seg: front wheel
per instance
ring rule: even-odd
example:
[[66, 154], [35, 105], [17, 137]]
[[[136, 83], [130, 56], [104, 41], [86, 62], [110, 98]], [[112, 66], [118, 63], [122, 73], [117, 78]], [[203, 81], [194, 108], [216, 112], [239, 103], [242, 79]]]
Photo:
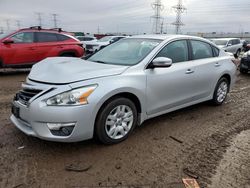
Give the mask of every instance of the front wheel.
[[100, 141], [105, 144], [115, 144], [120, 142], [124, 140], [130, 135], [137, 123], [137, 110], [133, 102], [130, 100], [126, 98], [115, 98], [115, 99], [109, 102], [101, 108], [101, 109], [97, 117], [95, 128], [95, 134]]
[[224, 77], [220, 79], [217, 84], [213, 95], [213, 99], [212, 100], [213, 104], [217, 105], [221, 105], [225, 100], [227, 96], [229, 89], [229, 83], [228, 79], [227, 79]]

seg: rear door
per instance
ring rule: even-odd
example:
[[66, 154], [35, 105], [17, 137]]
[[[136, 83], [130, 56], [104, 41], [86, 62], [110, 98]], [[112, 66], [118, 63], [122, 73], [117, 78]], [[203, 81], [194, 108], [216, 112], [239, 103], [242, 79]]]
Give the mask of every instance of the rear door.
[[58, 38], [56, 33], [42, 32], [36, 32], [35, 35], [36, 43], [38, 51], [38, 60], [40, 61], [48, 57], [51, 57], [58, 56], [60, 51], [62, 51], [64, 47], [62, 42], [60, 42]]
[[6, 44], [3, 45], [3, 49], [1, 49], [4, 55], [4, 64], [7, 65], [18, 65], [31, 64], [37, 62], [37, 51], [38, 53], [36, 46], [34, 42], [34, 33], [32, 32], [20, 32], [16, 34], [15, 34], [8, 38], [14, 41], [14, 43]]
[[218, 49], [214, 47], [214, 51], [213, 48], [210, 44], [203, 41], [195, 40], [190, 40], [191, 51], [192, 59], [193, 59], [191, 63], [195, 66], [194, 84], [192, 86], [193, 94], [196, 99], [200, 99], [205, 98], [210, 96], [214, 89], [214, 85], [217, 81], [220, 72], [221, 62], [220, 62], [218, 57], [217, 57], [219, 54]]

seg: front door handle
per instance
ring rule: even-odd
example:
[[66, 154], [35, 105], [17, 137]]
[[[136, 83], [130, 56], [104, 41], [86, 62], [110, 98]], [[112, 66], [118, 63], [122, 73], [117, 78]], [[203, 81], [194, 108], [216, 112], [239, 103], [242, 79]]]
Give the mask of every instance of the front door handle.
[[194, 70], [188, 69], [186, 72], [186, 74], [190, 74], [194, 73]]
[[221, 65], [218, 61], [216, 64], [215, 62], [215, 67], [220, 67]]

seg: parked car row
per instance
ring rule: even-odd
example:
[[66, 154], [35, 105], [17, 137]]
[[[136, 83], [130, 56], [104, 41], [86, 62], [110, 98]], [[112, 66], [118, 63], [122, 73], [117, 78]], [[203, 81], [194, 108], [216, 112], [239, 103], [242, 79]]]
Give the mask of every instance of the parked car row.
[[[85, 48], [87, 54], [95, 53], [101, 49], [102, 49], [110, 44], [111, 44], [120, 40], [121, 39], [126, 38], [126, 36], [106, 36], [98, 40], [94, 37], [90, 37], [86, 36], [87, 37], [77, 37], [83, 44]], [[90, 40], [85, 40], [87, 39], [92, 39]]]
[[13, 32], [7, 33], [0, 35], [0, 67], [29, 67], [45, 58], [50, 57], [60, 56], [75, 57], [82, 57], [84, 54], [84, 49], [81, 42], [72, 36], [68, 33], [63, 31], [60, 29], [43, 29], [40, 27], [30, 27], [32, 28], [21, 29], [17, 31]]
[[227, 52], [229, 52], [235, 55], [235, 57], [239, 57], [240, 54], [242, 49], [243, 45], [240, 40], [241, 39], [233, 38], [221, 38], [217, 39], [211, 39], [212, 43], [213, 42], [220, 48]]
[[145, 120], [179, 109], [205, 101], [210, 101], [217, 105], [221, 105], [225, 100], [229, 91], [233, 87], [237, 68], [231, 56], [211, 42], [205, 39], [197, 37], [174, 35], [144, 35], [129, 37], [109, 45], [85, 59], [64, 57], [48, 58], [34, 65], [26, 81], [22, 86], [22, 90], [17, 93], [13, 102], [11, 120], [16, 127], [28, 135], [51, 141], [68, 142], [74, 142], [89, 139], [95, 137], [105, 144], [114, 144], [125, 140], [132, 132], [135, 127], [142, 124]]

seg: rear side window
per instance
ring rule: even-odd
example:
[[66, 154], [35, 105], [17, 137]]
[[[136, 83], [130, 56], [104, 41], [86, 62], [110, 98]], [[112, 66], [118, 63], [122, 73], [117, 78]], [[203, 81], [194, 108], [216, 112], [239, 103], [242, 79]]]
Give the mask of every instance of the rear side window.
[[15, 43], [33, 43], [34, 41], [34, 33], [32, 32], [20, 32], [22, 33], [18, 33], [12, 36], [11, 38], [14, 42]]
[[36, 34], [37, 36], [37, 42], [56, 42], [57, 40], [57, 35], [54, 33], [37, 32]]
[[193, 59], [195, 60], [200, 59], [209, 58], [213, 57], [213, 52], [211, 47], [208, 43], [196, 40], [192, 40], [190, 41], [191, 43]]
[[156, 57], [166, 57], [172, 59], [173, 63], [175, 63], [187, 61], [189, 60], [188, 57], [188, 48], [187, 41], [185, 40], [178, 40], [180, 41], [176, 41], [172, 42], [166, 46], [160, 51]]
[[70, 37], [60, 34], [56, 34], [58, 42], [59, 41], [64, 41], [70, 39]]

